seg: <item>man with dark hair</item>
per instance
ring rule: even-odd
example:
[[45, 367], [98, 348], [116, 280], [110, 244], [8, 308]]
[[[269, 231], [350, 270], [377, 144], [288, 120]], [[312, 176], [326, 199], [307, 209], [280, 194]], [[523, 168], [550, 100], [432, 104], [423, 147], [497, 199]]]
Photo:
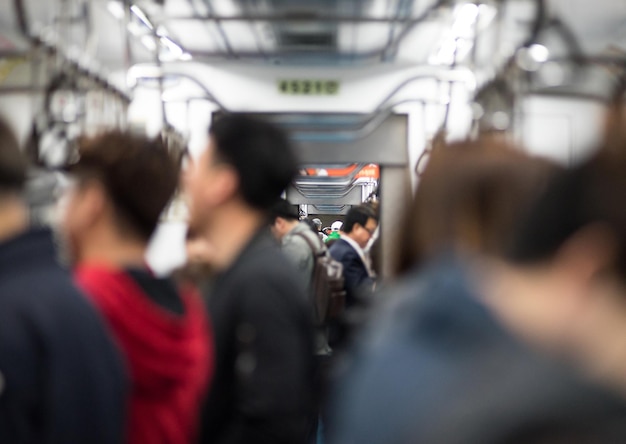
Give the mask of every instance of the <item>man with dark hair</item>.
[[196, 435], [199, 412], [211, 371], [211, 345], [208, 334], [207, 321], [200, 298], [195, 292], [179, 292], [170, 280], [155, 277], [145, 264], [145, 254], [148, 242], [158, 223], [160, 215], [170, 200], [178, 182], [178, 167], [161, 142], [121, 132], [111, 132], [83, 142], [79, 149], [80, 161], [70, 169], [76, 183], [68, 195], [63, 227], [71, 257], [76, 265], [76, 279], [102, 313], [126, 358], [132, 381], [126, 442], [133, 444], [165, 443], [172, 444], [186, 444], [193, 441]]
[[317, 218], [313, 218], [311, 221], [312, 223], [315, 227], [316, 232], [317, 232], [320, 239], [325, 242], [327, 238], [327, 236], [322, 230], [322, 224], [323, 226], [321, 219]]
[[46, 443], [71, 443], [119, 444], [123, 438], [127, 383], [121, 357], [97, 313], [73, 285], [70, 275], [58, 265], [50, 230], [28, 231], [28, 209], [21, 197], [26, 176], [26, 163], [19, 150], [17, 141], [7, 125], [0, 121], [0, 442], [33, 444]]
[[372, 238], [378, 226], [376, 213], [369, 207], [365, 205], [351, 207], [346, 216], [339, 239], [330, 247], [330, 254], [337, 260], [343, 264], [346, 293], [346, 308], [349, 308], [356, 303], [359, 292], [369, 293], [374, 290], [375, 276], [364, 253], [364, 249]]
[[300, 273], [304, 287], [309, 288], [313, 271], [314, 263], [314, 252], [311, 248], [311, 245], [318, 246], [317, 251], [324, 248], [320, 240], [305, 221], [299, 221], [297, 207], [291, 204], [283, 198], [270, 209], [270, 225], [272, 233], [280, 243], [282, 250], [297, 268]]
[[[270, 227], [273, 235], [280, 243], [283, 252], [298, 269], [301, 281], [309, 293], [313, 291], [312, 281], [315, 263], [315, 256], [325, 252], [325, 246], [321, 240], [315, 233], [306, 220], [300, 221], [297, 207], [291, 204], [286, 199], [281, 199], [270, 209]], [[318, 326], [315, 333], [315, 355], [328, 355], [331, 351], [328, 344], [327, 330], [326, 326]], [[308, 303], [312, 313], [313, 309], [310, 301]]]
[[186, 184], [190, 202], [190, 227], [207, 238], [213, 248], [213, 265], [219, 273], [207, 300], [216, 338], [217, 369], [204, 412], [202, 442], [216, 444], [230, 443], [253, 444], [257, 443], [294, 444], [306, 443], [312, 416], [313, 340], [310, 311], [306, 301], [306, 291], [294, 267], [280, 251], [267, 228], [269, 209], [278, 199], [297, 171], [297, 164], [288, 139], [282, 131], [266, 122], [242, 115], [227, 115], [213, 122], [209, 144], [188, 174]]

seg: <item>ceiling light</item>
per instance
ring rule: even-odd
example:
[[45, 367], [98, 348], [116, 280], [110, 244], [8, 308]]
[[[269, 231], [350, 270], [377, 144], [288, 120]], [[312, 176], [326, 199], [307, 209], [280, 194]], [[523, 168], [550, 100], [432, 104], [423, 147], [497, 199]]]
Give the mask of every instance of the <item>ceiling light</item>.
[[139, 23], [133, 22], [129, 22], [127, 26], [128, 31], [134, 36], [138, 36], [142, 34], [145, 34], [145, 28], [142, 27]]
[[127, 76], [127, 83], [131, 88], [136, 86], [139, 80], [144, 79], [158, 79], [164, 76], [163, 75], [161, 68], [153, 65], [141, 64], [143, 65], [135, 65], [131, 67], [128, 71]]
[[[192, 56], [184, 51], [181, 47], [168, 37], [168, 32], [166, 28], [162, 26], [158, 26], [156, 30], [157, 41], [153, 33], [148, 31], [154, 31], [154, 26], [141, 8], [137, 5], [133, 5], [129, 8], [132, 13], [138, 20], [133, 20], [128, 23], [128, 31], [135, 36], [141, 36], [140, 41], [149, 51], [154, 52], [161, 46], [167, 49], [168, 53], [166, 58], [170, 60], [180, 60], [187, 61], [192, 60]], [[115, 0], [108, 1], [107, 7], [110, 13], [119, 20], [123, 20], [125, 16], [125, 10], [122, 2]]]
[[169, 35], [168, 29], [163, 26], [164, 25], [159, 25], [157, 28], [157, 35], [165, 37], [168, 37]]
[[456, 51], [457, 43], [455, 39], [445, 39], [442, 43], [438, 51], [429, 58], [429, 63], [439, 65], [451, 65], [454, 63]]
[[456, 6], [452, 14], [454, 20], [450, 29], [445, 35], [438, 49], [429, 59], [429, 63], [437, 65], [452, 65], [455, 61], [459, 62], [465, 59], [471, 51], [474, 44], [474, 39], [477, 33], [489, 26], [497, 14], [497, 9], [492, 6], [486, 4], [464, 3]]
[[184, 53], [183, 49], [169, 38], [167, 37], [161, 37], [160, 40], [161, 44], [166, 47], [173, 57], [177, 59], [181, 57]]
[[231, 16], [235, 16], [241, 13], [239, 6], [232, 0], [213, 0], [211, 3], [215, 12], [219, 15], [227, 17]]
[[137, 18], [145, 25], [151, 30], [155, 29], [154, 28], [154, 27], [144, 12], [136, 5], [132, 5], [130, 9]]
[[549, 50], [545, 46], [538, 44], [532, 44], [528, 49], [528, 53], [532, 58], [534, 60], [539, 63], [544, 63], [548, 61], [549, 57]]
[[497, 111], [493, 113], [491, 119], [491, 123], [493, 128], [500, 131], [506, 131], [510, 127], [511, 121], [510, 115], [503, 111]]
[[487, 4], [479, 4], [478, 28], [480, 30], [482, 30], [492, 23], [496, 16], [498, 12], [497, 8], [491, 5]]
[[114, 17], [118, 20], [123, 20], [125, 16], [125, 9], [122, 3], [118, 1], [113, 1], [113, 0], [108, 2], [107, 7], [108, 10], [111, 14]]
[[521, 48], [516, 55], [516, 61], [519, 67], [526, 71], [533, 72], [539, 70], [542, 64], [543, 64], [549, 60], [549, 51], [545, 46], [538, 44], [534, 44], [527, 48]]
[[474, 33], [474, 26], [478, 17], [479, 12], [479, 8], [476, 4], [470, 3], [457, 6], [454, 11], [455, 21], [452, 28], [452, 31], [456, 36], [470, 38]]
[[157, 49], [157, 45], [153, 36], [148, 35], [144, 35], [141, 39], [142, 44], [150, 51], [152, 52], [156, 50]]

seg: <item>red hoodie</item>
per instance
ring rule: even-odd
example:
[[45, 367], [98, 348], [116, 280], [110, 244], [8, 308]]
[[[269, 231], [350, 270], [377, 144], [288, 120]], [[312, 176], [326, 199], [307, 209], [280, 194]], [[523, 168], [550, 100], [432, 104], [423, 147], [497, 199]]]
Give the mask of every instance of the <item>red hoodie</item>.
[[210, 339], [206, 311], [196, 292], [185, 292], [181, 295], [184, 307], [184, 314], [180, 316], [170, 312], [153, 302], [140, 286], [127, 272], [96, 265], [83, 265], [76, 270], [76, 278], [79, 284], [96, 304], [107, 320], [127, 361], [132, 383], [128, 429], [128, 444], [190, 444], [195, 440], [201, 406], [213, 368], [213, 345]]

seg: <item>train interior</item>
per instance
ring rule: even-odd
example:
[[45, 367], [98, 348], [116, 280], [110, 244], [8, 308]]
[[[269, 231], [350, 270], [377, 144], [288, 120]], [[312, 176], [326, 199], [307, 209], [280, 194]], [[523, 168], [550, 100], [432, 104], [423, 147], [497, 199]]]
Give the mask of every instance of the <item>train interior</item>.
[[[383, 276], [391, 273], [397, 222], [435, 143], [442, 138], [455, 141], [485, 131], [496, 131], [535, 154], [572, 166], [588, 156], [602, 133], [604, 111], [614, 80], [622, 74], [626, 57], [626, 2], [614, 0], [478, 0], [47, 0], [0, 0], [0, 113], [11, 121], [38, 167], [30, 179], [30, 201], [37, 219], [50, 220], [63, 175], [55, 169], [71, 158], [73, 142], [79, 134], [92, 134], [111, 126], [133, 127], [165, 136], [173, 150], [188, 153], [192, 159], [205, 147], [211, 117], [224, 112], [243, 112], [262, 115], [284, 126], [296, 143], [302, 169], [286, 196], [307, 216], [321, 218], [325, 227], [340, 219], [351, 205], [374, 199], [380, 203]], [[185, 204], [178, 198], [165, 215], [148, 255], [155, 270], [167, 273], [184, 261]]]

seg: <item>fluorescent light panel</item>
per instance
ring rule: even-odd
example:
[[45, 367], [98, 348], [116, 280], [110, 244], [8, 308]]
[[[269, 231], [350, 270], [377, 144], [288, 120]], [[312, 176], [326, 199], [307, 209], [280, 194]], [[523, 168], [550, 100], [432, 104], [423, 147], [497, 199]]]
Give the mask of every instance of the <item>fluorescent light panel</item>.
[[107, 5], [107, 9], [111, 14], [114, 17], [118, 20], [123, 20], [125, 16], [125, 12], [124, 7], [122, 3], [118, 1], [109, 1]]
[[153, 25], [143, 11], [136, 5], [132, 5], [130, 9], [131, 9], [132, 13], [145, 25], [151, 30], [155, 29]]
[[[140, 22], [130, 20], [128, 24], [128, 31], [135, 36], [140, 36], [140, 41], [149, 51], [153, 52], [158, 49], [156, 40], [152, 32], [146, 34], [146, 31], [154, 31], [154, 26], [147, 16], [140, 7], [136, 5], [132, 5], [130, 9], [132, 13]], [[156, 34], [159, 38], [159, 45], [163, 48], [167, 49], [168, 54], [163, 58], [167, 60], [183, 60], [185, 61], [192, 60], [192, 56], [184, 52], [184, 50], [169, 37], [169, 33], [165, 27], [159, 26], [156, 31]], [[123, 3], [115, 0], [110, 0], [107, 5], [108, 11], [117, 19], [121, 21], [125, 19], [125, 9]]]
[[452, 65], [456, 61], [461, 61], [467, 57], [473, 47], [475, 34], [485, 29], [493, 21], [498, 11], [492, 6], [486, 4], [464, 3], [456, 6], [453, 11], [452, 15], [454, 19], [450, 31], [446, 35], [436, 52], [429, 57], [429, 63], [437, 65]]

